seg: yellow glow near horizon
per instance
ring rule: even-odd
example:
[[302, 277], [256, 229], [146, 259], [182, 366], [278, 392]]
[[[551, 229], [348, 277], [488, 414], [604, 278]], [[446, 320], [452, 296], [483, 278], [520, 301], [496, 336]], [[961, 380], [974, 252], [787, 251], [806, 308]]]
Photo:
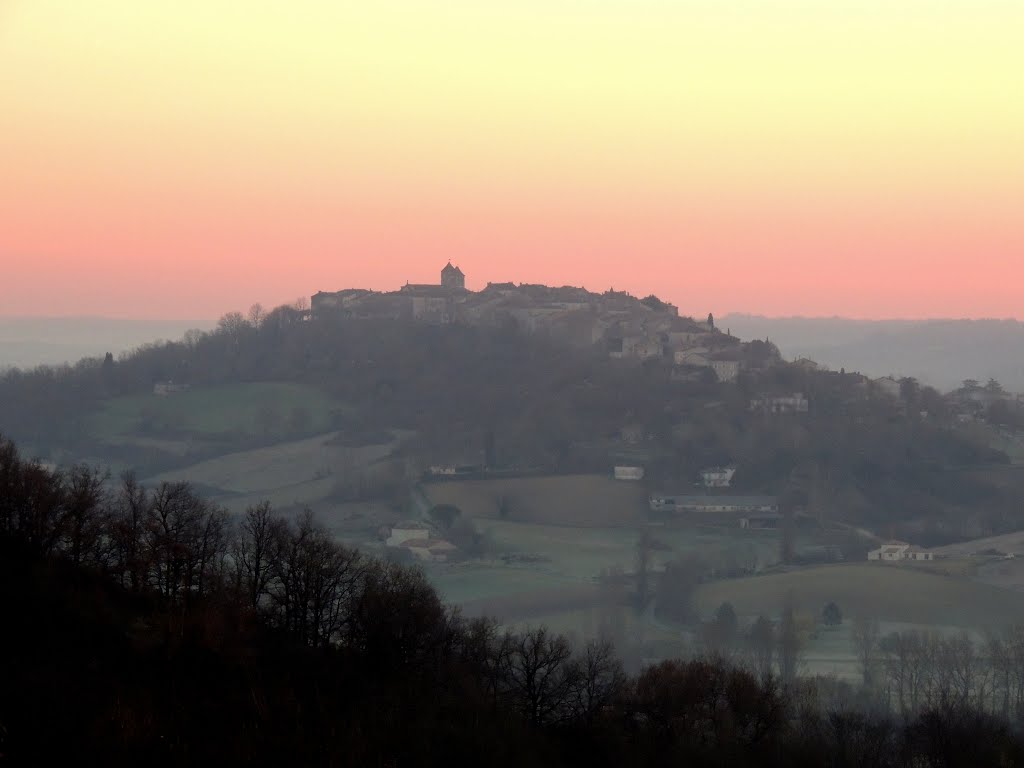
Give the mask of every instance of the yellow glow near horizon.
[[[282, 282], [272, 265], [286, 254], [289, 238], [308, 252], [309, 270], [328, 279], [334, 254], [366, 251], [392, 261], [393, 283], [414, 268], [413, 246], [479, 263], [476, 274], [557, 280], [579, 272], [572, 254], [602, 252], [589, 265], [596, 285], [615, 282], [614, 259], [603, 243], [628, 244], [635, 264], [651, 274], [636, 290], [675, 286], [668, 253], [715, 253], [753, 274], [770, 263], [796, 272], [836, 242], [838, 254], [861, 253], [884, 264], [987, 263], [1002, 282], [1021, 273], [1011, 262], [1024, 240], [1017, 218], [1024, 190], [1024, 2], [819, 0], [433, 2], [401, 0], [355, 3], [320, 0], [146, 0], [17, 0], [0, 8], [0, 239], [0, 252], [39, 252], [71, 264], [84, 257], [121, 270], [144, 250], [158, 260], [185, 253], [231, 261], [257, 252], [268, 270], [262, 282], [252, 276], [244, 289], [261, 294]], [[912, 303], [917, 313], [940, 314], [963, 280], [952, 275]], [[832, 302], [849, 313], [894, 313], [895, 294], [877, 310], [852, 296]], [[549, 253], [486, 257], [489, 240], [532, 250], [550, 243]], [[728, 298], [735, 309], [758, 296], [757, 280]], [[978, 293], [959, 312], [981, 312], [989, 300]], [[368, 270], [358, 276], [367, 283], [385, 283], [387, 272]], [[779, 222], [807, 233], [778, 232]], [[728, 229], [751, 233], [733, 240]]]

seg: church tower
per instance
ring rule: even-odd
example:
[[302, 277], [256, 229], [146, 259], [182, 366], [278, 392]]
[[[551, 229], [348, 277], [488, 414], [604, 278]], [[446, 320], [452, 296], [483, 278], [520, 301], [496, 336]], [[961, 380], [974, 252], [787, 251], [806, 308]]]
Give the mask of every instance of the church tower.
[[461, 289], [465, 289], [465, 277], [461, 269], [452, 265], [450, 260], [447, 265], [441, 272], [441, 285], [446, 288]]

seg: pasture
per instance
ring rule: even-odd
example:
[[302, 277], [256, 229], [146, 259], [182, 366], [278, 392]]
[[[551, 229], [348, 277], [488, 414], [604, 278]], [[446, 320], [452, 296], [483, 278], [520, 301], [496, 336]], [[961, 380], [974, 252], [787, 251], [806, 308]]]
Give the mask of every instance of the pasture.
[[633, 570], [637, 555], [637, 544], [645, 530], [650, 535], [652, 543], [650, 555], [652, 567], [656, 569], [668, 562], [688, 553], [696, 553], [705, 558], [732, 558], [737, 562], [749, 562], [763, 565], [774, 562], [778, 555], [778, 540], [774, 534], [763, 532], [748, 532], [737, 529], [687, 528], [669, 528], [638, 525], [631, 527], [584, 527], [513, 522], [505, 520], [475, 519], [476, 527], [486, 535], [496, 553], [514, 553], [535, 559], [534, 568], [555, 576], [582, 579], [594, 579], [605, 569], [618, 568], [626, 572]]
[[342, 406], [317, 390], [303, 385], [285, 382], [259, 382], [196, 388], [162, 397], [151, 394], [117, 397], [106, 400], [89, 421], [90, 431], [101, 441], [108, 443], [130, 442], [139, 438], [179, 439], [189, 437], [201, 440], [246, 437], [282, 437], [295, 434], [327, 431], [334, 424], [333, 416]]
[[424, 485], [424, 490], [432, 504], [449, 504], [459, 507], [468, 517], [482, 519], [501, 519], [521, 523], [536, 523], [575, 526], [630, 527], [645, 522], [648, 506], [648, 492], [645, 484], [619, 481], [603, 475], [565, 475], [518, 478], [496, 478], [428, 483]]
[[896, 565], [866, 562], [862, 563], [821, 566], [703, 584], [696, 591], [696, 606], [703, 615], [710, 615], [723, 602], [731, 603], [739, 617], [753, 618], [762, 613], [770, 617], [779, 615], [787, 599], [791, 599], [797, 610], [817, 615], [828, 601], [835, 601], [847, 618], [862, 615], [886, 622], [977, 629], [1024, 621], [1024, 595], [979, 582]]
[[366, 472], [368, 467], [390, 455], [397, 442], [355, 448], [336, 445], [337, 433], [326, 433], [315, 437], [281, 443], [268, 447], [230, 453], [148, 478], [147, 483], [187, 481], [204, 490], [207, 496], [235, 512], [265, 499], [278, 508], [311, 504], [331, 496], [339, 481], [349, 475]]

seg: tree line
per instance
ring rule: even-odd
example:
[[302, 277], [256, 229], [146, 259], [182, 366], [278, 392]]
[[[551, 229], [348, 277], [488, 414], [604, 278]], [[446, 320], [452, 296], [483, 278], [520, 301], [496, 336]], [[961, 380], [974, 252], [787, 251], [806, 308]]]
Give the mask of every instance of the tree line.
[[[16, 764], [70, 759], [138, 764], [446, 765], [470, 762], [489, 765], [920, 766], [1018, 764], [1023, 745], [1013, 722], [980, 706], [978, 698], [920, 699], [920, 712], [899, 718], [867, 709], [829, 707], [827, 687], [804, 681], [783, 682], [769, 669], [758, 675], [719, 658], [665, 661], [628, 676], [608, 642], [579, 646], [543, 627], [513, 632], [488, 619], [467, 619], [441, 601], [420, 570], [375, 560], [339, 543], [308, 514], [288, 519], [262, 503], [233, 518], [182, 483], [143, 487], [129, 474], [116, 483], [86, 466], [54, 471], [22, 458], [10, 441], [0, 440], [0, 594], [7, 618], [0, 636], [0, 752]], [[714, 632], [735, 633], [735, 616], [721, 614]]]

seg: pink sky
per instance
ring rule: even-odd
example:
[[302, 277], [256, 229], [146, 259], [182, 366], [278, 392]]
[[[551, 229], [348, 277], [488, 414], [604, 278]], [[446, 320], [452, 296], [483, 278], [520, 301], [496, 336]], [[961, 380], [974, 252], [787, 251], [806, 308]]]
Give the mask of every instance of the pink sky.
[[82, 315], [198, 319], [346, 287], [394, 289], [406, 282], [433, 282], [449, 258], [465, 271], [470, 289], [508, 280], [657, 294], [690, 314], [845, 315], [855, 317], [1024, 317], [1024, 102], [1009, 95], [1024, 90], [1024, 6], [937, 0], [902, 14], [887, 0], [837, 0], [818, 10], [795, 0], [769, 0], [742, 16], [721, 12], [721, 3], [583, 0], [586, 8], [528, 0], [479, 5], [452, 0], [381, 0], [381, 5], [303, 0], [238, 7], [224, 0], [140, 3], [136, 0], [13, 0], [0, 16], [0, 315]]

